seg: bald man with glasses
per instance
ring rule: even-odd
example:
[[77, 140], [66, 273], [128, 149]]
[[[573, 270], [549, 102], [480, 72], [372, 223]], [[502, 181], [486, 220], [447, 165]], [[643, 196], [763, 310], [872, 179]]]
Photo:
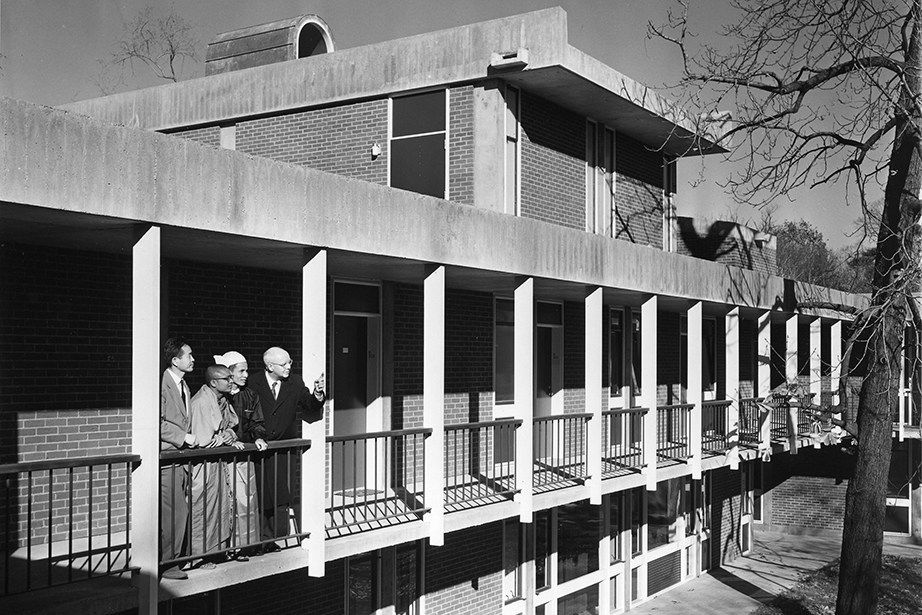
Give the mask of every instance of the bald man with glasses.
[[[258, 395], [264, 416], [267, 441], [301, 438], [301, 421], [312, 423], [323, 418], [325, 397], [323, 372], [314, 380], [312, 392], [308, 390], [300, 376], [292, 374], [292, 360], [288, 352], [278, 347], [271, 347], [262, 355], [265, 368], [264, 374], [253, 377], [249, 384]], [[259, 490], [268, 527], [263, 538], [279, 537], [288, 535], [289, 508], [293, 503], [288, 487], [289, 473], [285, 464], [280, 464], [276, 472], [272, 464], [266, 464], [266, 472]], [[269, 550], [275, 550], [274, 543], [269, 543]], [[309, 486], [313, 488], [322, 488], [322, 486]]]

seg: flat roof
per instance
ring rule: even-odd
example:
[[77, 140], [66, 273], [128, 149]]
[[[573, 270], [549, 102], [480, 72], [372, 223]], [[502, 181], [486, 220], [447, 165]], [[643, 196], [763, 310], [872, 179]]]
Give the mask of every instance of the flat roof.
[[[562, 106], [605, 123], [642, 142], [676, 156], [726, 151], [711, 140], [697, 134], [694, 118], [671, 101], [568, 44], [566, 11], [556, 7], [523, 14], [304, 58], [244, 69], [62, 105], [63, 109], [86, 115], [107, 123], [160, 131], [226, 122], [361, 99], [375, 98], [427, 87], [479, 82], [495, 78], [506, 80]], [[525, 67], [498, 71], [489, 67], [494, 53], [527, 49], [528, 61]]]

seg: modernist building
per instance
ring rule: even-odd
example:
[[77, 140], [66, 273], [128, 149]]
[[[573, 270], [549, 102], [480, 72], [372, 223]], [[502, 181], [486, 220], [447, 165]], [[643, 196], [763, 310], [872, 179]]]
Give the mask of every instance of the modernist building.
[[[770, 412], [754, 402], [782, 382], [800, 381], [818, 399], [836, 399], [846, 315], [808, 307], [814, 299], [861, 307], [867, 299], [776, 277], [773, 239], [730, 224], [708, 225], [674, 216], [676, 158], [721, 151], [671, 104], [648, 89], [569, 45], [565, 12], [551, 9], [363, 47], [335, 51], [323, 21], [309, 17], [227, 33], [209, 47], [206, 77], [49, 109], [9, 100], [0, 101], [0, 231], [3, 241], [0, 410], [4, 482], [4, 609], [81, 599], [86, 610], [160, 612], [569, 614], [621, 612], [751, 548], [753, 526], [834, 527], [847, 475], [835, 448], [810, 435], [819, 428], [794, 406]], [[209, 356], [238, 349], [258, 377], [265, 348], [283, 345], [308, 383], [325, 371], [329, 392], [324, 421], [303, 424], [303, 440], [278, 443], [257, 464], [292, 464], [292, 537], [280, 552], [191, 572], [186, 581], [158, 580], [159, 467], [190, 463], [190, 454], [158, 454], [160, 346], [173, 333], [187, 337], [198, 360], [189, 385], [199, 387]], [[219, 463], [256, 459], [255, 452], [219, 450]], [[909, 525], [908, 498], [895, 494], [894, 511]]]

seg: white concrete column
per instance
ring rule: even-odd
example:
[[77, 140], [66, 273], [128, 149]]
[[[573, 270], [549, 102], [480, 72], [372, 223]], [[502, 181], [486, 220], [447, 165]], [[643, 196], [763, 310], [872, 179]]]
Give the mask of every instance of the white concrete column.
[[[301, 463], [302, 486], [301, 491], [301, 530], [309, 533], [309, 537], [300, 545], [308, 551], [308, 574], [312, 577], [324, 576], [325, 558], [326, 451], [326, 421], [325, 417], [310, 424], [302, 421], [302, 438], [310, 440], [311, 446], [302, 454]], [[327, 251], [321, 249], [307, 252], [302, 271], [302, 351], [303, 362], [302, 377], [306, 386], [312, 390], [314, 379], [326, 372], [327, 342]]]
[[[815, 405], [820, 405], [822, 400], [822, 382], [821, 359], [821, 336], [822, 324], [820, 318], [815, 318], [810, 321], [810, 349], [809, 362], [810, 384], [810, 393], [813, 394], [812, 401]], [[814, 448], [820, 448], [820, 440], [814, 440]]]
[[139, 614], [155, 614], [158, 610], [160, 470], [159, 460], [160, 440], [159, 436], [160, 398], [158, 378], [160, 369], [160, 289], [161, 238], [160, 227], [152, 226], [144, 230], [134, 244], [132, 254], [132, 453], [141, 457], [141, 464], [132, 472], [130, 525], [132, 533], [131, 560], [140, 569], [134, 580], [138, 590]]
[[[798, 313], [789, 315], [785, 323], [786, 335], [785, 358], [785, 379], [788, 385], [796, 387], [799, 383], [798, 374], [798, 351], [799, 347], [798, 328], [799, 322]], [[797, 454], [798, 445], [797, 430], [797, 409], [792, 401], [788, 413], [788, 436], [791, 454]]]
[[906, 375], [905, 371], [906, 361], [905, 334], [904, 335], [904, 342], [901, 346], [899, 362], [899, 383], [897, 393], [898, 400], [897, 423], [897, 434], [899, 442], [903, 442], [905, 437], [905, 422], [908, 420], [909, 412], [907, 412], [909, 399], [908, 391], [904, 384], [906, 381]]
[[641, 314], [641, 406], [649, 409], [644, 419], [644, 451], [645, 471], [647, 479], [646, 485], [648, 490], [656, 490], [657, 478], [657, 370], [657, 338], [658, 296], [653, 295], [642, 303]]
[[445, 266], [437, 266], [431, 268], [424, 281], [423, 314], [423, 426], [432, 429], [432, 434], [426, 438], [424, 447], [425, 463], [425, 485], [424, 498], [426, 507], [430, 509], [425, 518], [429, 523], [429, 543], [441, 547], [444, 543], [444, 475], [443, 460], [444, 456], [445, 328]]
[[[771, 312], [767, 311], [760, 315], [758, 319], [757, 344], [757, 372], [756, 397], [763, 400], [768, 396], [771, 390], [771, 367], [772, 359], [771, 336]], [[760, 411], [760, 450], [771, 450], [770, 412], [763, 407]]]
[[687, 355], [686, 359], [687, 385], [686, 402], [693, 405], [689, 435], [691, 447], [692, 458], [690, 462], [693, 480], [701, 480], [702, 466], [702, 436], [703, 392], [702, 377], [703, 337], [702, 323], [703, 317], [703, 303], [695, 302], [687, 309]]
[[726, 419], [729, 450], [728, 455], [731, 469], [739, 470], [739, 442], [740, 374], [740, 335], [741, 328], [739, 308], [734, 306], [725, 316], [725, 390], [726, 400], [731, 403], [726, 410], [727, 414]]
[[516, 418], [521, 419], [523, 424], [516, 430], [516, 486], [519, 491], [517, 497], [520, 504], [520, 522], [532, 523], [533, 475], [534, 464], [533, 455], [533, 445], [535, 394], [535, 315], [534, 278], [525, 278], [518, 281], [514, 294], [514, 399]]
[[[839, 390], [842, 371], [842, 322], [837, 320], [830, 325], [830, 385], [832, 392], [832, 404], [837, 406], [840, 402]], [[840, 412], [833, 414], [833, 418], [840, 421], [844, 415]], [[832, 432], [841, 434], [843, 431], [840, 427], [834, 426]]]
[[593, 414], [588, 424], [587, 444], [588, 484], [591, 504], [600, 506], [602, 497], [602, 408], [602, 394], [603, 288], [596, 287], [589, 291], [585, 300], [585, 382], [584, 386], [586, 399], [585, 404], [586, 412]]

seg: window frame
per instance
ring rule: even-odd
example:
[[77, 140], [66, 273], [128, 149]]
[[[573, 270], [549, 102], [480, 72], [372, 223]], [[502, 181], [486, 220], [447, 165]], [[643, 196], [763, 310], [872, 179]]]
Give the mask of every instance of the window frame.
[[[450, 87], [431, 87], [388, 96], [387, 115], [387, 134], [388, 144], [387, 167], [387, 186], [392, 188], [392, 163], [394, 157], [392, 143], [396, 140], [406, 140], [414, 138], [443, 134], [444, 166], [444, 172], [443, 183], [444, 189], [442, 197], [434, 197], [450, 200], [449, 180], [450, 176]], [[394, 99], [429, 93], [443, 90], [445, 94], [445, 110], [445, 121], [444, 130], [413, 134], [394, 137], [393, 133], [394, 119]]]

